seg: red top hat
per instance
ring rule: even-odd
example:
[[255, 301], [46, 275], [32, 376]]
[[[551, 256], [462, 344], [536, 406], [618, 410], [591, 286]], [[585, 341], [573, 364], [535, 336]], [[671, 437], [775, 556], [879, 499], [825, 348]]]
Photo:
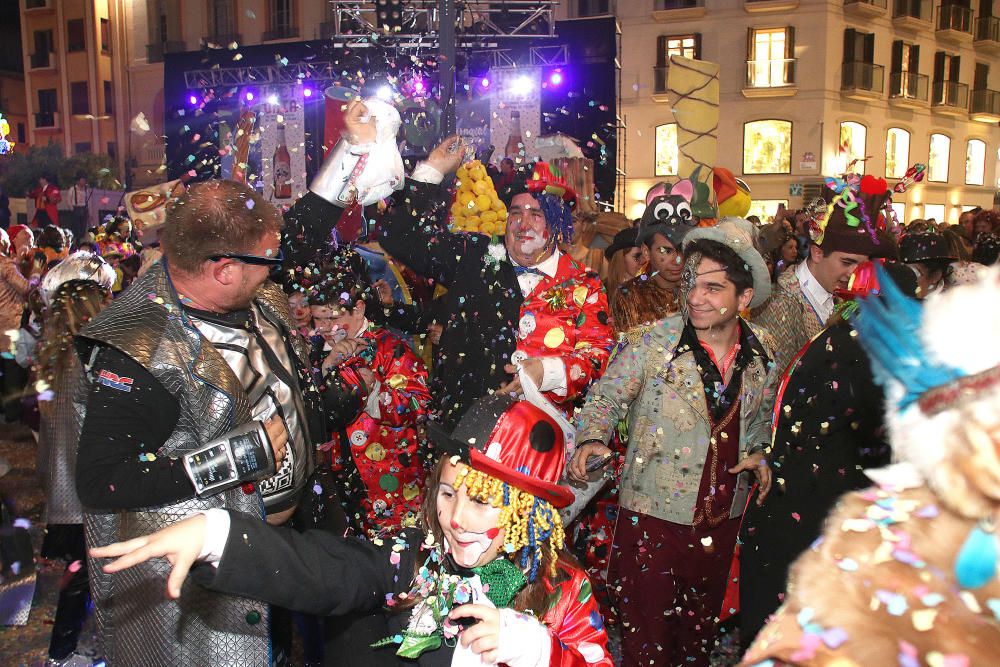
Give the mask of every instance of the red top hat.
[[479, 399], [463, 417], [450, 436], [437, 424], [429, 423], [428, 427], [435, 446], [447, 453], [456, 454], [474, 469], [492, 476], [548, 502], [558, 508], [566, 507], [574, 501], [574, 494], [570, 489], [558, 484], [565, 466], [564, 436], [558, 424], [541, 409], [526, 401], [518, 401], [506, 395], [496, 394]]
[[560, 197], [568, 203], [575, 203], [577, 198], [575, 191], [569, 186], [564, 178], [546, 162], [536, 162], [530, 179], [526, 181], [527, 190], [533, 194], [541, 192]]

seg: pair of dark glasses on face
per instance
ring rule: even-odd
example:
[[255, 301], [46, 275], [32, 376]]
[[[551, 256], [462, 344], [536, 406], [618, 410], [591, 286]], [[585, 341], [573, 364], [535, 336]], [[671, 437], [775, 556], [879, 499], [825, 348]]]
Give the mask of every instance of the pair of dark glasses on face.
[[208, 257], [209, 260], [215, 262], [225, 259], [229, 259], [247, 264], [261, 266], [267, 266], [273, 268], [280, 268], [283, 263], [284, 259], [282, 250], [279, 248], [274, 255], [268, 256], [234, 253], [221, 253], [212, 255]]

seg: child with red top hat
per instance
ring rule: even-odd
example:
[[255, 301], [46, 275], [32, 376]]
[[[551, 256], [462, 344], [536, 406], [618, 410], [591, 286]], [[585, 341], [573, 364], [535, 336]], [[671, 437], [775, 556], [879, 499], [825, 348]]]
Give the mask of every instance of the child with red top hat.
[[214, 510], [190, 518], [152, 535], [95, 549], [95, 557], [120, 557], [104, 567], [109, 571], [122, 570], [150, 558], [166, 556], [174, 565], [168, 584], [168, 595], [177, 596], [191, 566], [202, 560], [217, 567], [196, 566], [191, 574], [204, 585], [312, 613], [329, 614], [382, 610], [392, 633], [370, 652], [397, 650], [398, 664], [552, 666], [612, 665], [602, 619], [584, 572], [563, 550], [564, 530], [557, 510], [573, 501], [572, 491], [558, 485], [564, 466], [564, 437], [560, 426], [539, 407], [496, 394], [477, 401], [450, 435], [432, 428], [433, 441], [443, 452], [430, 478], [419, 529], [405, 530], [395, 538], [370, 543], [317, 531], [296, 533]]

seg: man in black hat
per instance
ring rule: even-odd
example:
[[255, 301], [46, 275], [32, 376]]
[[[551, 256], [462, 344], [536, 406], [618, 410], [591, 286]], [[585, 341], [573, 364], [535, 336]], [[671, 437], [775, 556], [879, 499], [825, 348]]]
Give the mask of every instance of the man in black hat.
[[912, 269], [917, 278], [916, 298], [923, 299], [943, 287], [952, 270], [951, 263], [958, 259], [945, 236], [938, 232], [929, 231], [921, 233], [907, 234], [899, 241], [899, 252], [900, 260]]
[[[847, 208], [850, 204], [837, 196], [810, 231], [812, 238], [806, 258], [792, 271], [785, 271], [778, 279], [772, 296], [763, 306], [752, 313], [750, 320], [767, 328], [776, 338], [775, 362], [782, 371], [802, 347], [823, 329], [833, 312], [836, 301], [834, 294], [836, 290], [846, 288], [851, 274], [858, 265], [873, 257], [885, 256], [886, 246], [876, 238], [875, 227], [884, 205], [890, 194], [881, 180], [881, 193], [856, 193], [857, 206], [849, 218]], [[863, 215], [869, 221], [863, 224], [859, 220]]]

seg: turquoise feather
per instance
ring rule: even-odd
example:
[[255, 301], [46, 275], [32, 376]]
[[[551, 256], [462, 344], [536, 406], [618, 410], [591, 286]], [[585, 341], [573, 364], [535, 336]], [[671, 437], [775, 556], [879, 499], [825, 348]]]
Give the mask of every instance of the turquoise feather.
[[996, 533], [990, 525], [985, 528], [980, 522], [969, 534], [962, 546], [955, 563], [954, 570], [959, 583], [963, 588], [976, 589], [990, 582], [996, 575], [998, 556], [998, 542]]

